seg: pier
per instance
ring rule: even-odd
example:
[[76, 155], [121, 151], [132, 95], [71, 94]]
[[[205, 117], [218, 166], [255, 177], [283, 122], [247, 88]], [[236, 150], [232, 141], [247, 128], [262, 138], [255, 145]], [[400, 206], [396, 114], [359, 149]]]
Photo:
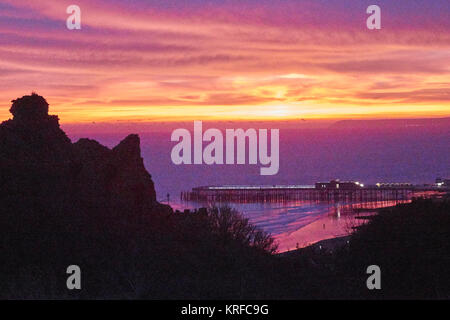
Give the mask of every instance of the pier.
[[324, 183], [318, 183], [314, 186], [290, 185], [254, 186], [206, 186], [193, 188], [192, 191], [181, 193], [181, 200], [188, 201], [211, 202], [238, 202], [242, 203], [253, 202], [274, 202], [297, 201], [332, 202], [357, 202], [378, 201], [401, 200], [408, 200], [415, 196], [420, 196], [427, 197], [442, 191], [433, 186], [427, 187], [420, 187], [407, 184], [391, 184], [368, 186], [367, 187], [357, 182], [340, 182], [336, 180]]

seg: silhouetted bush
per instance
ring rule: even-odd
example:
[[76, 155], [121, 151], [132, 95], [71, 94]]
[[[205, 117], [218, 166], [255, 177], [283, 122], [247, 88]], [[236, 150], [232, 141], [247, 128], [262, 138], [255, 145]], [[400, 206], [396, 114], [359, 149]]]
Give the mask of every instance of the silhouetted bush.
[[271, 254], [275, 253], [277, 249], [277, 245], [274, 243], [274, 239], [266, 232], [258, 228], [249, 222], [249, 220], [236, 210], [228, 206], [213, 207], [209, 208], [207, 218], [212, 232], [217, 235], [222, 242], [226, 244], [232, 241], [240, 243], [242, 245], [249, 246]]

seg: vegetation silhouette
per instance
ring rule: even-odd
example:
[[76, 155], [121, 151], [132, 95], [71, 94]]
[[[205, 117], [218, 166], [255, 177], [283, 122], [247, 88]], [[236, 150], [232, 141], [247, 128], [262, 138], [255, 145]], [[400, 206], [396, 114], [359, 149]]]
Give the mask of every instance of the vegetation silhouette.
[[[270, 235], [252, 225], [244, 216], [227, 206], [206, 208], [182, 213], [157, 202], [151, 175], [144, 168], [138, 135], [130, 135], [111, 150], [92, 140], [83, 138], [73, 144], [60, 128], [57, 116], [48, 115], [48, 104], [43, 97], [33, 94], [13, 101], [11, 112], [14, 118], [1, 123], [0, 129], [0, 299], [257, 299], [432, 298], [450, 298], [448, 270], [450, 266], [450, 205], [448, 200], [417, 200], [412, 203], [386, 209], [352, 234], [350, 244], [334, 252], [318, 250], [311, 247], [280, 255], [275, 254], [276, 245]], [[367, 265], [378, 264], [382, 271], [382, 291], [370, 291], [365, 287]], [[82, 273], [82, 290], [71, 290], [66, 287], [67, 267], [74, 264], [80, 266]]]

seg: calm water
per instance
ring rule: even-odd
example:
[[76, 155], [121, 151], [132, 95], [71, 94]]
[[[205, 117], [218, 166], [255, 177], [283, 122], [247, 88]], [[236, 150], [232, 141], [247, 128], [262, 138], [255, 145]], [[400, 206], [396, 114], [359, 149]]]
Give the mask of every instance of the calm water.
[[[165, 200], [168, 192], [173, 200], [179, 198], [181, 191], [189, 191], [194, 187], [210, 185], [268, 185], [281, 184], [292, 185], [301, 184], [312, 185], [318, 181], [327, 181], [335, 179], [359, 181], [367, 185], [379, 182], [407, 182], [415, 184], [433, 183], [437, 177], [450, 177], [449, 157], [450, 153], [448, 146], [450, 139], [450, 128], [439, 128], [427, 130], [421, 127], [412, 127], [395, 129], [309, 130], [288, 130], [280, 129], [280, 169], [278, 174], [271, 176], [260, 176], [259, 165], [176, 165], [172, 163], [170, 154], [174, 143], [170, 141], [171, 132], [143, 132], [133, 127], [123, 132], [98, 133], [84, 132], [75, 134], [68, 132], [70, 138], [75, 141], [83, 137], [94, 139], [111, 148], [115, 146], [129, 133], [140, 133], [142, 155], [145, 166], [152, 176], [159, 200]], [[277, 128], [276, 122], [270, 128]]]
[[[333, 238], [348, 235], [351, 231], [353, 226], [357, 225], [364, 220], [354, 218], [360, 215], [366, 216], [374, 213], [363, 210], [366, 208], [369, 209], [391, 206], [405, 201], [385, 201], [362, 203], [323, 203], [299, 201], [294, 202], [276, 203], [230, 203], [231, 206], [244, 214], [253, 223], [264, 230], [272, 234], [278, 243], [280, 252], [294, 249], [297, 247], [303, 247], [321, 240]], [[175, 209], [196, 208], [208, 206], [208, 203], [188, 202], [169, 203]]]
[[[318, 181], [325, 181], [335, 179], [360, 181], [367, 185], [383, 182], [433, 183], [436, 177], [448, 177], [450, 173], [449, 159], [450, 153], [448, 146], [450, 131], [448, 127], [427, 128], [421, 127], [375, 128], [329, 129], [280, 129], [280, 172], [273, 176], [260, 176], [258, 165], [174, 165], [170, 159], [171, 150], [174, 144], [170, 140], [171, 129], [167, 128], [166, 132], [150, 132], [151, 124], [147, 128], [130, 127], [120, 132], [111, 128], [79, 131], [67, 127], [69, 136], [74, 142], [83, 136], [95, 139], [109, 147], [116, 146], [128, 133], [139, 133], [141, 138], [141, 150], [145, 166], [152, 176], [159, 201], [165, 202], [167, 194], [170, 194], [170, 205], [179, 209], [200, 207], [206, 204], [176, 202], [182, 191], [188, 191], [195, 187], [209, 185], [230, 185], [313, 184]], [[321, 240], [348, 234], [349, 230], [360, 220], [354, 218], [356, 214], [350, 207], [390, 206], [396, 203], [390, 202], [363, 204], [334, 204], [298, 202], [286, 203], [232, 204], [254, 223], [272, 234], [279, 243], [280, 251], [301, 247]], [[278, 128], [278, 124], [274, 122], [271, 127]]]

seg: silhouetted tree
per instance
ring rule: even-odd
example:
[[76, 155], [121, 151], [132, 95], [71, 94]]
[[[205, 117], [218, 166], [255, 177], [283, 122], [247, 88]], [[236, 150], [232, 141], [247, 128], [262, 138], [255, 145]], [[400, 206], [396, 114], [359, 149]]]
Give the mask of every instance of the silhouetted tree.
[[217, 234], [221, 240], [225, 243], [232, 241], [261, 250], [270, 254], [276, 253], [277, 245], [272, 237], [266, 232], [258, 228], [254, 225], [250, 223], [248, 218], [246, 218], [236, 210], [226, 205], [224, 206], [213, 206], [208, 209], [208, 221], [213, 233]]

